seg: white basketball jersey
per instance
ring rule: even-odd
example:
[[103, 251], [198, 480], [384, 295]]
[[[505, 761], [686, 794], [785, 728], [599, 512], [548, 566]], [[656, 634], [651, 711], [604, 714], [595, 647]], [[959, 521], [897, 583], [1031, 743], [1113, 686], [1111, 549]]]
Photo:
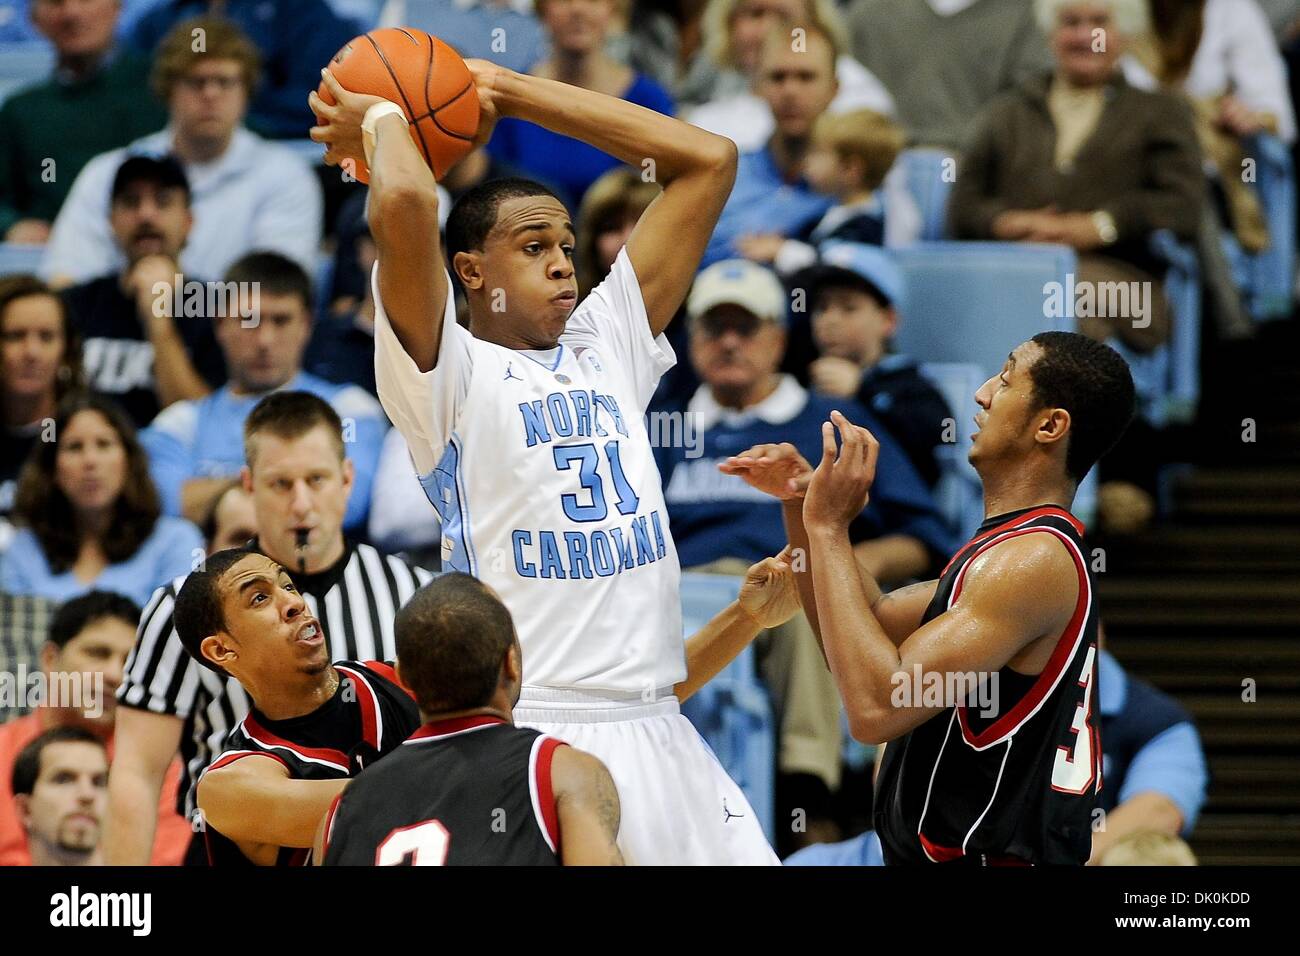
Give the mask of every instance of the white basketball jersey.
[[476, 339], [455, 322], [454, 305], [448, 302], [437, 366], [422, 375], [397, 340], [384, 311], [375, 274], [377, 384], [383, 406], [408, 442], [421, 483], [443, 519], [443, 567], [471, 573], [493, 587], [512, 613], [522, 646], [525, 684], [649, 695], [686, 677], [679, 593], [680, 568], [643, 414], [660, 376], [676, 362], [667, 340], [651, 336], [639, 286], [627, 255], [621, 251], [609, 277], [576, 308], [556, 349], [545, 352], [516, 351]]

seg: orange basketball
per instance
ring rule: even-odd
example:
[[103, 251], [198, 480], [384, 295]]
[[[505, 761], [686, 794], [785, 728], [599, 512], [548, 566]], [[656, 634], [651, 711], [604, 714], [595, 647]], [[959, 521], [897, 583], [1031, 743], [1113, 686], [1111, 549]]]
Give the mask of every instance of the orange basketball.
[[[401, 106], [410, 125], [410, 135], [438, 179], [469, 152], [479, 124], [479, 105], [471, 74], [461, 57], [448, 45], [423, 31], [407, 28], [387, 28], [371, 31], [350, 41], [332, 58], [329, 68], [336, 79], [348, 91], [381, 96]], [[368, 182], [368, 170], [362, 158], [353, 174], [360, 182]], [[331, 106], [334, 99], [322, 81], [317, 94]]]

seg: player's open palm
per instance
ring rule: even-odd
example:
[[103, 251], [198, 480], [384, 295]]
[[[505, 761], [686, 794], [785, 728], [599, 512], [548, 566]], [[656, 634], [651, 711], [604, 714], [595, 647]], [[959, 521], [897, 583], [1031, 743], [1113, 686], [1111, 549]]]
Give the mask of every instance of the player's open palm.
[[789, 558], [788, 547], [777, 556], [766, 558], [750, 567], [745, 576], [738, 599], [743, 610], [764, 628], [773, 628], [785, 623], [799, 610], [801, 606], [793, 571]]
[[738, 455], [727, 459], [718, 466], [723, 473], [740, 476], [750, 485], [765, 493], [782, 500], [788, 500], [803, 497], [813, 473], [812, 467], [791, 443], [757, 445]]
[[[853, 424], [838, 411], [831, 411], [831, 421], [822, 425], [823, 457], [810, 481], [804, 498], [803, 517], [807, 528], [846, 528], [866, 505], [874, 478], [880, 444], [867, 429]], [[841, 437], [841, 445], [837, 453], [835, 435], [837, 428]]]
[[349, 161], [356, 164], [365, 162], [361, 125], [370, 106], [383, 101], [383, 97], [349, 91], [343, 87], [327, 68], [322, 73], [323, 82], [335, 100], [335, 105], [328, 104], [313, 90], [309, 95], [309, 105], [321, 124], [308, 131], [311, 139], [326, 146], [325, 162], [330, 165], [342, 165]]

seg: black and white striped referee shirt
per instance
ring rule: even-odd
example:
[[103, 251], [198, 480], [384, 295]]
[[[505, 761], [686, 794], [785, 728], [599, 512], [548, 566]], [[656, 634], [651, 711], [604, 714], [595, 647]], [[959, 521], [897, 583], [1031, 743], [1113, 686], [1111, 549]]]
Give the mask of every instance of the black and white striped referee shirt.
[[[181, 743], [182, 772], [178, 793], [178, 812], [190, 819], [196, 807], [194, 785], [203, 769], [220, 753], [228, 734], [249, 711], [249, 700], [239, 683], [198, 664], [186, 652], [172, 623], [175, 597], [185, 578], [181, 577], [156, 591], [146, 606], [117, 696], [120, 704], [184, 719]], [[330, 647], [330, 660], [395, 660], [394, 614], [434, 575], [394, 556], [382, 554], [370, 545], [349, 543], [341, 559], [325, 571], [304, 575], [288, 569], [313, 616], [320, 622]]]

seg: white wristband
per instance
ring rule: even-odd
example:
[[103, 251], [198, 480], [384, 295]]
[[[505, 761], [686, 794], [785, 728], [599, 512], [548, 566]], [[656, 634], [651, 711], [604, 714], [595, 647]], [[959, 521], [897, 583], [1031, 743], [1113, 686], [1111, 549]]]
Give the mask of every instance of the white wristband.
[[391, 114], [395, 114], [401, 117], [404, 123], [409, 125], [402, 107], [390, 101], [385, 100], [369, 106], [364, 116], [361, 127], [365, 156], [368, 166], [372, 161], [376, 140], [376, 125], [381, 117]]

